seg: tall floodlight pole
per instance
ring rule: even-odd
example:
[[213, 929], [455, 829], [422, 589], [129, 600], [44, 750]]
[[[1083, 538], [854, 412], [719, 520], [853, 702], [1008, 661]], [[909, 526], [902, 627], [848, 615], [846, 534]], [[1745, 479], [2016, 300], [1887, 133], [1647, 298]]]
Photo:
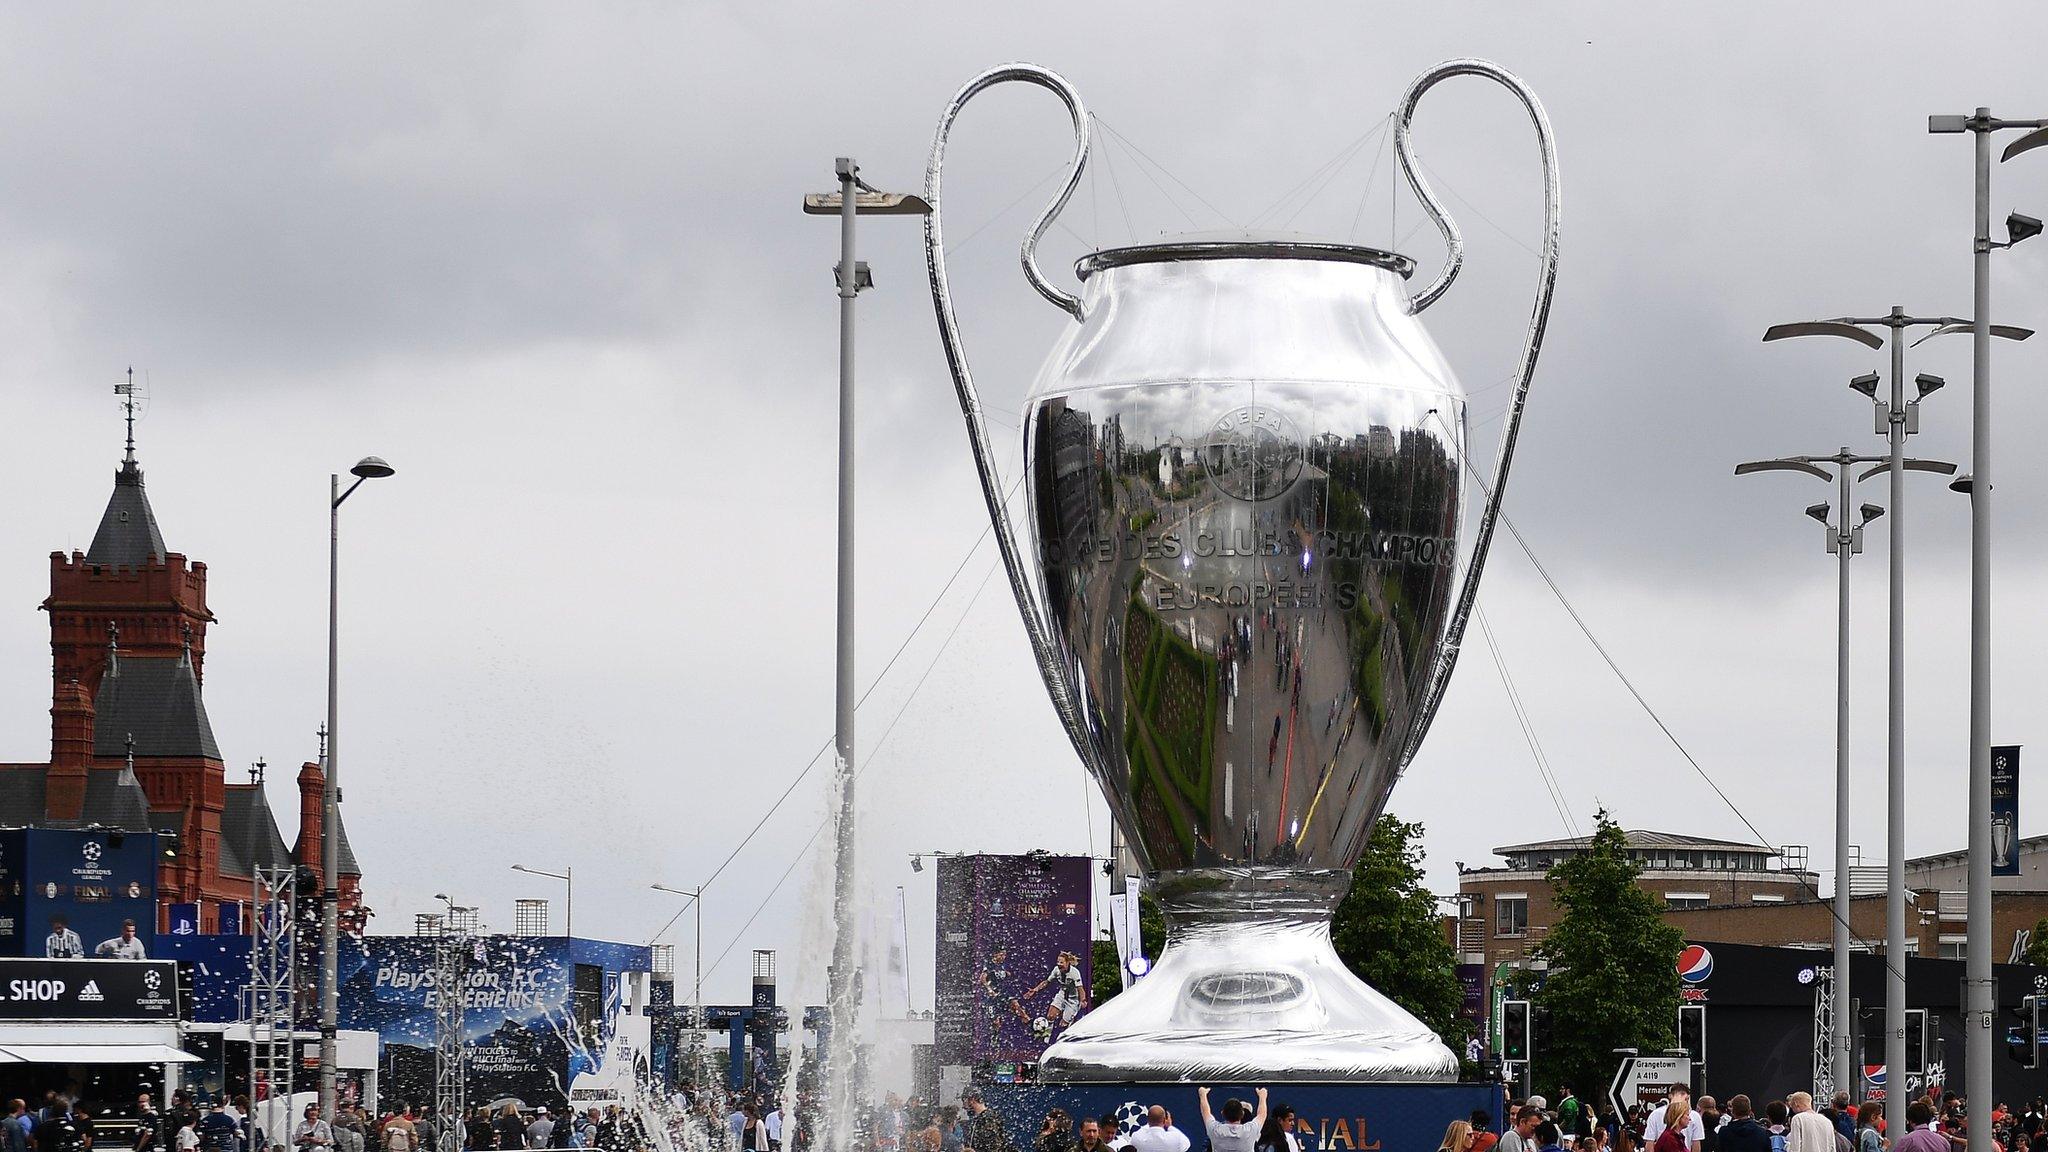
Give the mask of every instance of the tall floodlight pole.
[[[1887, 1070], [1908, 1068], [1906, 1053], [1905, 926], [1904, 841], [1906, 795], [1904, 733], [1905, 662], [1904, 657], [1904, 474], [1908, 469], [1953, 473], [1954, 465], [1909, 460], [1904, 453], [1906, 437], [1918, 433], [1919, 403], [1945, 384], [1940, 377], [1925, 374], [1915, 377], [1916, 397], [1905, 399], [1904, 335], [1912, 327], [1930, 327], [1935, 335], [1969, 322], [1950, 317], [1914, 317], [1896, 304], [1884, 316], [1840, 318], [1778, 325], [1766, 330], [1764, 341], [1821, 335], [1852, 340], [1875, 350], [1889, 349], [1890, 377], [1888, 400], [1878, 400], [1879, 375], [1873, 372], [1854, 377], [1849, 386], [1873, 402], [1876, 432], [1887, 437], [1889, 451], [1882, 459], [1890, 480], [1890, 530], [1888, 536], [1888, 660], [1886, 814], [1887, 836], [1885, 1058]], [[1900, 1091], [1887, 1100], [1887, 1123], [1905, 1125], [1904, 1111], [1910, 1093]], [[1851, 1088], [1838, 1071], [1837, 1091]], [[1842, 1003], [1849, 1003], [1847, 992], [1839, 992]], [[1888, 329], [1888, 338], [1870, 329]], [[1838, 936], [1846, 933], [1846, 926], [1837, 925]], [[1837, 1062], [1848, 1059], [1837, 1051]]]
[[320, 1114], [331, 1123], [335, 1118], [337, 1078], [338, 968], [338, 925], [340, 842], [338, 771], [338, 531], [340, 506], [365, 480], [393, 476], [395, 469], [378, 456], [365, 456], [350, 471], [357, 478], [345, 491], [341, 488], [338, 474], [330, 474], [330, 579], [327, 696], [327, 748], [323, 776], [321, 909], [322, 923], [319, 1082]]
[[702, 1050], [702, 1032], [704, 1025], [702, 989], [702, 885], [694, 889], [682, 889], [654, 883], [649, 886], [655, 890], [689, 897], [691, 902], [668, 923], [673, 924], [683, 910], [695, 910], [694, 936], [695, 956], [692, 1009], [692, 1026], [694, 1030], [692, 1046], [692, 1070], [693, 1092], [700, 1090], [703, 1083], [698, 1065], [698, 1055]]
[[1992, 132], [2015, 128], [2034, 129], [2005, 149], [2001, 162], [2048, 143], [2047, 120], [2010, 121], [1993, 118], [1988, 108], [1978, 107], [1972, 116], [1930, 115], [1928, 132], [1940, 134], [1971, 133], [1974, 137], [1972, 428], [1971, 471], [1971, 612], [1967, 907], [1965, 1001], [1967, 1126], [1975, 1152], [1990, 1152], [1995, 991], [1992, 981], [1990, 770], [1991, 712], [1990, 559], [1990, 339], [1996, 326], [1990, 323], [1989, 255], [1994, 248], [2009, 247], [2042, 231], [2042, 221], [2015, 213], [2007, 217], [2008, 241], [1995, 245], [1990, 238], [1990, 149]]
[[[854, 946], [855, 794], [854, 570], [855, 424], [854, 390], [855, 308], [859, 291], [873, 284], [867, 264], [855, 259], [856, 214], [925, 215], [931, 209], [921, 197], [879, 192], [858, 177], [858, 165], [849, 157], [834, 160], [840, 188], [834, 193], [806, 195], [804, 213], [839, 217], [841, 249], [836, 275], [840, 312], [838, 423], [837, 630], [835, 694], [835, 937], [827, 984], [834, 1053], [851, 1054], [857, 1013]], [[825, 1152], [844, 1152], [850, 1142], [847, 1122], [853, 1108], [852, 1059], [827, 1057]]]
[[[1826, 528], [1826, 549], [1838, 558], [1838, 612], [1835, 809], [1835, 866], [1833, 955], [1834, 1009], [1830, 1022], [1829, 1053], [1830, 1085], [1820, 1086], [1827, 1092], [1852, 1085], [1852, 1043], [1849, 984], [1850, 960], [1849, 812], [1850, 798], [1849, 716], [1850, 558], [1863, 550], [1863, 527], [1885, 511], [1874, 505], [1862, 504], [1858, 520], [1850, 522], [1854, 466], [1879, 461], [1881, 457], [1853, 455], [1846, 446], [1832, 456], [1802, 456], [1750, 462], [1736, 466], [1737, 476], [1770, 471], [1792, 471], [1839, 483], [1837, 522], [1829, 524], [1829, 505], [1823, 501], [1804, 510]], [[1832, 474], [1822, 464], [1833, 464]]]
[[564, 881], [566, 886], [565, 905], [565, 937], [573, 937], [573, 866], [568, 866], [560, 873], [530, 867], [516, 863], [511, 865], [512, 870], [532, 875]]

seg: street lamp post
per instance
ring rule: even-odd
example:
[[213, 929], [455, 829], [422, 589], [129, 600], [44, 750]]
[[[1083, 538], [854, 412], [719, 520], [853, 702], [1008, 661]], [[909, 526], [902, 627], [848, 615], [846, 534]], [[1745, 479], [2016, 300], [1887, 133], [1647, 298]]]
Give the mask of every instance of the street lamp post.
[[[1850, 387], [1873, 401], [1876, 430], [1887, 437], [1888, 449], [1882, 460], [1890, 480], [1888, 554], [1888, 659], [1886, 813], [1887, 839], [1885, 1041], [1886, 1071], [1906, 1068], [1905, 893], [1904, 602], [1904, 474], [1908, 469], [1953, 473], [1953, 465], [1911, 461], [1904, 455], [1906, 437], [1918, 433], [1919, 402], [1945, 385], [1940, 377], [1922, 374], [1915, 378], [1916, 397], [1905, 399], [1904, 338], [1908, 328], [1929, 327], [1933, 336], [1967, 323], [1952, 317], [1914, 317], [1895, 304], [1884, 316], [1847, 317], [1774, 326], [1765, 332], [1764, 341], [1811, 336], [1850, 338], [1875, 350], [1889, 349], [1889, 400], [1877, 399], [1880, 376], [1870, 372], [1852, 379]], [[1900, 1091], [1887, 1097], [1887, 1124], [1904, 1127], [1909, 1092]], [[1837, 969], [1838, 996], [1847, 1003], [1845, 970]], [[1836, 1092], [1850, 1088], [1838, 1068]], [[1888, 338], [1869, 329], [1888, 329]]]
[[543, 877], [565, 881], [566, 888], [565, 907], [565, 937], [573, 937], [573, 866], [568, 866], [560, 873], [534, 868], [515, 863], [511, 866], [512, 870]]
[[656, 940], [686, 910], [695, 910], [695, 923], [693, 932], [695, 951], [692, 1008], [692, 1025], [694, 1032], [692, 1047], [692, 1071], [695, 1090], [702, 1091], [701, 1070], [698, 1066], [698, 1055], [702, 1049], [704, 1023], [702, 989], [702, 885], [694, 889], [682, 889], [654, 883], [649, 886], [655, 890], [689, 897], [690, 901], [655, 936]]
[[2034, 129], [2007, 147], [2000, 161], [2048, 143], [2048, 120], [2010, 121], [1993, 118], [1988, 108], [1979, 106], [1971, 116], [1930, 115], [1928, 132], [1939, 134], [1971, 133], [1974, 137], [1973, 308], [1971, 498], [1971, 608], [1967, 906], [1965, 1000], [1967, 1122], [1973, 1146], [1980, 1137], [1986, 1142], [1974, 1152], [1988, 1152], [1991, 1127], [1994, 993], [1991, 969], [1991, 906], [1990, 745], [1991, 735], [1990, 592], [1990, 341], [1994, 327], [1990, 322], [1989, 254], [1996, 247], [2008, 247], [2042, 231], [2041, 221], [2015, 213], [2007, 219], [2009, 241], [1995, 245], [1990, 238], [1990, 146], [1992, 132], [2014, 128]]
[[[867, 264], [854, 258], [856, 214], [925, 215], [931, 210], [922, 197], [881, 192], [860, 179], [855, 161], [842, 156], [834, 161], [840, 187], [836, 192], [805, 196], [804, 213], [839, 217], [841, 249], [836, 275], [840, 312], [838, 419], [837, 615], [835, 707], [835, 936], [828, 978], [828, 1004], [835, 1050], [850, 1055], [856, 1020], [853, 935], [855, 778], [854, 585], [854, 392], [855, 306], [859, 291], [873, 284]], [[852, 1115], [852, 1060], [826, 1057], [826, 1099], [825, 1152], [844, 1152], [850, 1135], [843, 1121]]]
[[365, 480], [392, 476], [396, 470], [379, 456], [365, 456], [350, 471], [357, 478], [345, 491], [341, 488], [338, 474], [330, 474], [330, 579], [327, 696], [327, 751], [323, 774], [321, 895], [322, 921], [319, 1087], [319, 1111], [331, 1123], [335, 1116], [337, 1080], [338, 962], [339, 844], [340, 840], [338, 770], [339, 725], [338, 714], [338, 533], [340, 506]]
[[[1852, 1083], [1852, 1039], [1850, 1003], [1850, 893], [1849, 810], [1850, 802], [1849, 717], [1850, 557], [1863, 549], [1863, 526], [1883, 514], [1883, 509], [1869, 504], [1862, 505], [1858, 522], [1850, 522], [1853, 467], [1879, 461], [1882, 457], [1854, 455], [1844, 446], [1836, 455], [1825, 457], [1806, 456], [1747, 462], [1735, 467], [1737, 476], [1767, 471], [1792, 471], [1839, 483], [1837, 523], [1829, 524], [1829, 505], [1824, 502], [1807, 507], [1806, 514], [1821, 522], [1827, 531], [1826, 550], [1838, 558], [1838, 614], [1835, 809], [1835, 870], [1833, 944], [1834, 1004], [1829, 1041], [1831, 1085], [1825, 1087], [1840, 1091]], [[1833, 464], [1832, 474], [1820, 464]]]

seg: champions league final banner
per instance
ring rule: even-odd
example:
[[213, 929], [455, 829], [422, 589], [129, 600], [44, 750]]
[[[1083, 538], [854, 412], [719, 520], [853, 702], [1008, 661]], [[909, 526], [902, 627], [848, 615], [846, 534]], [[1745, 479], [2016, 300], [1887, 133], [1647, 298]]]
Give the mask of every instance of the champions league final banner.
[[[75, 946], [89, 958], [102, 943], [119, 937], [122, 920], [133, 919], [147, 955], [155, 956], [157, 845], [156, 835], [43, 829], [0, 830], [0, 956], [46, 957], [50, 936], [59, 935], [59, 950]], [[69, 936], [53, 932], [53, 920], [62, 919]]]
[[1092, 863], [1087, 857], [974, 855], [938, 859], [935, 979], [935, 1050], [940, 1064], [1034, 1063], [1052, 1041], [1092, 1005]]

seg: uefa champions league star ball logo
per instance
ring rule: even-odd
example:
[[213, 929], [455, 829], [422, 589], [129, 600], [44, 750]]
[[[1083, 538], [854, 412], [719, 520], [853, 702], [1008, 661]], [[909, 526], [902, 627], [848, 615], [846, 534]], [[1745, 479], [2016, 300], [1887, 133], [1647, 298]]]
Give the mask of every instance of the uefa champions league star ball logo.
[[1252, 502], [1271, 499], [1285, 493], [1301, 475], [1306, 461], [1304, 442], [1292, 422], [1276, 410], [1258, 405], [1237, 408], [1219, 418], [1198, 450], [1210, 480], [1220, 491], [1237, 499]]
[[1117, 1135], [1126, 1139], [1139, 1129], [1145, 1126], [1147, 1121], [1147, 1108], [1136, 1100], [1123, 1102], [1115, 1111], [1115, 1117], [1117, 1121]]
[[153, 969], [146, 972], [143, 977], [143, 981], [149, 993], [154, 994], [159, 990], [162, 978], [160, 974]]
[[88, 865], [97, 865], [103, 853], [103, 847], [96, 842], [88, 842], [83, 847], [82, 851]]

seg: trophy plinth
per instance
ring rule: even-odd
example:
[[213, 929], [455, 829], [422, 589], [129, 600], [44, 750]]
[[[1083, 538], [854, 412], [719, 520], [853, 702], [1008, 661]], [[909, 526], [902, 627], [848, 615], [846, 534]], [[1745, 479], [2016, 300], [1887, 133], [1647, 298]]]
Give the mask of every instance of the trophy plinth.
[[1346, 871], [1257, 868], [1204, 868], [1161, 874], [1153, 885], [1168, 924], [1167, 950], [1146, 976], [1068, 1029], [1040, 1060], [1040, 1076], [1048, 1081], [1088, 1082], [1281, 1080], [1290, 1082], [1443, 1081], [1456, 1077], [1458, 1060], [1429, 1028], [1348, 971], [1332, 949], [1329, 918], [1350, 884]]

